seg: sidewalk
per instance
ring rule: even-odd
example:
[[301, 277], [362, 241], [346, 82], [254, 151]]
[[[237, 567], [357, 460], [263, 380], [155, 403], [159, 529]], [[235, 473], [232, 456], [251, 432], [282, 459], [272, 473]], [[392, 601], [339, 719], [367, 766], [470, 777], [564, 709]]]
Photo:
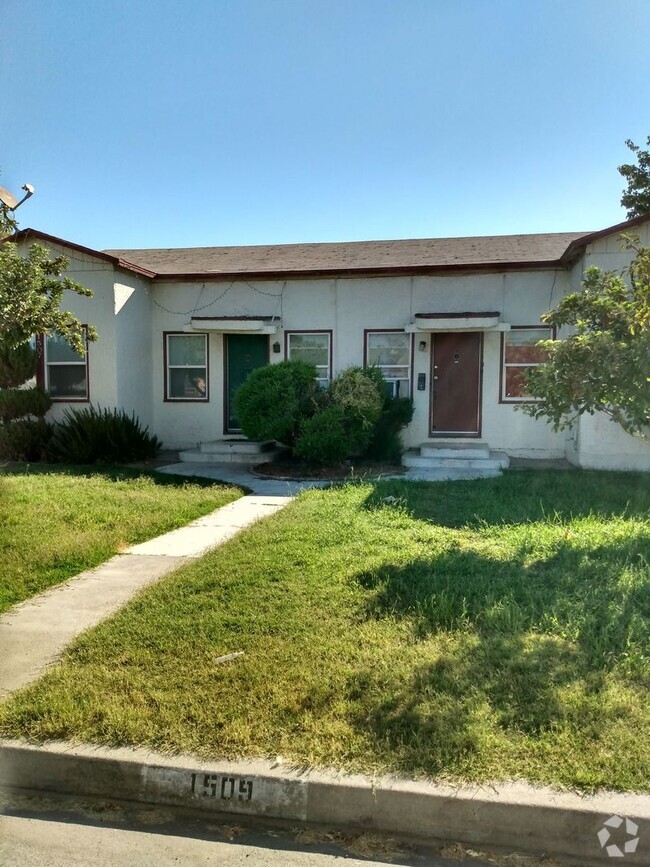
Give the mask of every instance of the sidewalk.
[[66, 646], [79, 634], [115, 612], [140, 590], [175, 569], [227, 541], [248, 525], [281, 509], [293, 498], [285, 495], [266, 493], [244, 497], [192, 522], [188, 525], [141, 544], [132, 546], [108, 561], [14, 607], [0, 618], [0, 700], [40, 677], [48, 665], [54, 663]]

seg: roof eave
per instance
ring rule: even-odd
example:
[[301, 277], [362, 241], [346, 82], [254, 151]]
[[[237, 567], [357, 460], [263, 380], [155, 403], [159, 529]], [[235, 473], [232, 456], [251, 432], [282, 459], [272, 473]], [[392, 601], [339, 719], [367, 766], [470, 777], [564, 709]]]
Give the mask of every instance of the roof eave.
[[283, 269], [251, 271], [209, 271], [170, 273], [156, 273], [154, 280], [158, 282], [187, 282], [199, 280], [204, 281], [208, 279], [215, 282], [230, 282], [252, 280], [282, 280], [315, 278], [378, 277], [415, 276], [449, 272], [472, 272], [476, 273], [518, 270], [523, 271], [544, 269], [553, 270], [562, 267], [560, 259], [520, 262], [429, 264], [398, 266], [393, 266], [304, 269]]
[[32, 228], [26, 228], [16, 232], [6, 240], [13, 242], [27, 241], [31, 239], [42, 240], [49, 243], [53, 243], [112, 264], [117, 267], [151, 278], [156, 277], [155, 272], [121, 258], [61, 238]]
[[593, 232], [583, 236], [571, 242], [561, 257], [560, 261], [564, 267], [569, 267], [581, 255], [581, 251], [587, 246], [596, 241], [613, 234], [622, 233], [644, 223], [650, 219], [650, 214], [645, 214], [622, 222], [598, 231]]

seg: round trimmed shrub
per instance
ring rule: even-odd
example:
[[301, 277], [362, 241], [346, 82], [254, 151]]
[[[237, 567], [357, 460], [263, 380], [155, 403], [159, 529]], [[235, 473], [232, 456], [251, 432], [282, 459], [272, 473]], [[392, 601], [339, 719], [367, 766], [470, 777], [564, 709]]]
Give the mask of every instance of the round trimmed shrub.
[[351, 453], [352, 443], [346, 424], [345, 410], [341, 406], [333, 403], [324, 407], [315, 415], [303, 421], [294, 448], [294, 454], [309, 465], [334, 465], [339, 463]]
[[6, 423], [16, 419], [24, 418], [30, 416], [43, 417], [53, 403], [49, 395], [39, 387], [22, 389], [14, 388], [0, 391], [0, 421]]
[[47, 453], [48, 445], [53, 434], [54, 427], [42, 418], [37, 419], [24, 419], [12, 421], [10, 424], [0, 425], [0, 459], [8, 461], [41, 461], [45, 459]]
[[296, 360], [287, 360], [255, 369], [235, 393], [234, 402], [235, 412], [244, 434], [251, 440], [275, 440], [291, 448], [296, 441], [302, 423], [316, 412], [319, 406], [318, 387], [316, 380], [317, 372], [315, 366]]

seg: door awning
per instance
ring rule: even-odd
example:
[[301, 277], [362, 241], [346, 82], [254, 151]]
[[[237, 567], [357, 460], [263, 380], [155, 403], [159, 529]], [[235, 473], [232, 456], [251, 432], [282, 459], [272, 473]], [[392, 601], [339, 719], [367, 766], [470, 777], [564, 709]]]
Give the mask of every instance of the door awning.
[[190, 324], [185, 326], [183, 330], [187, 332], [207, 332], [205, 331], [239, 334], [276, 334], [281, 325], [281, 320], [270, 316], [242, 316], [220, 317], [196, 317], [192, 316]]
[[507, 323], [501, 322], [501, 315], [499, 311], [465, 311], [463, 312], [439, 313], [421, 313], [415, 314], [413, 322], [406, 326], [405, 331], [409, 333], [448, 331], [509, 331], [511, 326]]

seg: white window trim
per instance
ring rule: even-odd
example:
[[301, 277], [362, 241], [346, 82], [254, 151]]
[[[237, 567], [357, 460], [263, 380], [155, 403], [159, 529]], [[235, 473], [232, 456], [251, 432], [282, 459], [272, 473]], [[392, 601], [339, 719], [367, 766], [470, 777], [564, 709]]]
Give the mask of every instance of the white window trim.
[[[209, 402], [209, 394], [208, 335], [204, 333], [202, 334], [189, 334], [182, 332], [165, 332], [165, 402]], [[196, 369], [203, 369], [205, 373], [204, 377], [205, 381], [205, 394], [201, 396], [191, 397], [175, 397], [171, 395], [171, 378], [170, 371], [179, 369], [183, 370]], [[203, 339], [204, 345], [204, 364], [188, 364], [182, 365], [170, 363], [170, 338], [179, 337], [195, 339]]]
[[[396, 390], [400, 381], [406, 380], [407, 384], [406, 394], [399, 394], [399, 397], [405, 397], [410, 398], [412, 394], [413, 339], [412, 335], [406, 331], [391, 329], [365, 329], [365, 340], [364, 355], [366, 367], [376, 367], [381, 371], [384, 378], [391, 388], [391, 397], [397, 397]], [[368, 362], [369, 354], [369, 338], [374, 334], [403, 335], [406, 337], [408, 353], [408, 362], [404, 365], [372, 365]], [[402, 377], [387, 377], [384, 373], [384, 368], [403, 368], [406, 375]]]
[[500, 403], [536, 403], [541, 399], [530, 396], [521, 396], [519, 397], [506, 395], [507, 379], [506, 374], [507, 368], [529, 368], [541, 366], [544, 362], [532, 362], [528, 363], [516, 362], [505, 362], [508, 335], [514, 332], [521, 331], [544, 330], [548, 331], [548, 337], [539, 339], [554, 339], [555, 333], [553, 327], [540, 324], [541, 325], [521, 326], [511, 326], [510, 331], [502, 333], [501, 360], [501, 384]]
[[[88, 353], [87, 326], [83, 324], [83, 339], [85, 350], [85, 356], [76, 361], [64, 361], [60, 362], [48, 361], [48, 334], [42, 335], [43, 357], [43, 375], [44, 389], [49, 395], [53, 402], [88, 402], [90, 398]], [[83, 367], [85, 372], [85, 392], [83, 396], [73, 396], [53, 395], [50, 391], [50, 367]]]
[[304, 336], [325, 335], [327, 338], [327, 350], [328, 356], [326, 365], [316, 365], [317, 374], [325, 367], [327, 377], [317, 376], [316, 381], [323, 388], [327, 388], [332, 378], [332, 332], [324, 329], [322, 330], [291, 330], [285, 332], [286, 342], [286, 355], [287, 359], [291, 360], [291, 336]]

